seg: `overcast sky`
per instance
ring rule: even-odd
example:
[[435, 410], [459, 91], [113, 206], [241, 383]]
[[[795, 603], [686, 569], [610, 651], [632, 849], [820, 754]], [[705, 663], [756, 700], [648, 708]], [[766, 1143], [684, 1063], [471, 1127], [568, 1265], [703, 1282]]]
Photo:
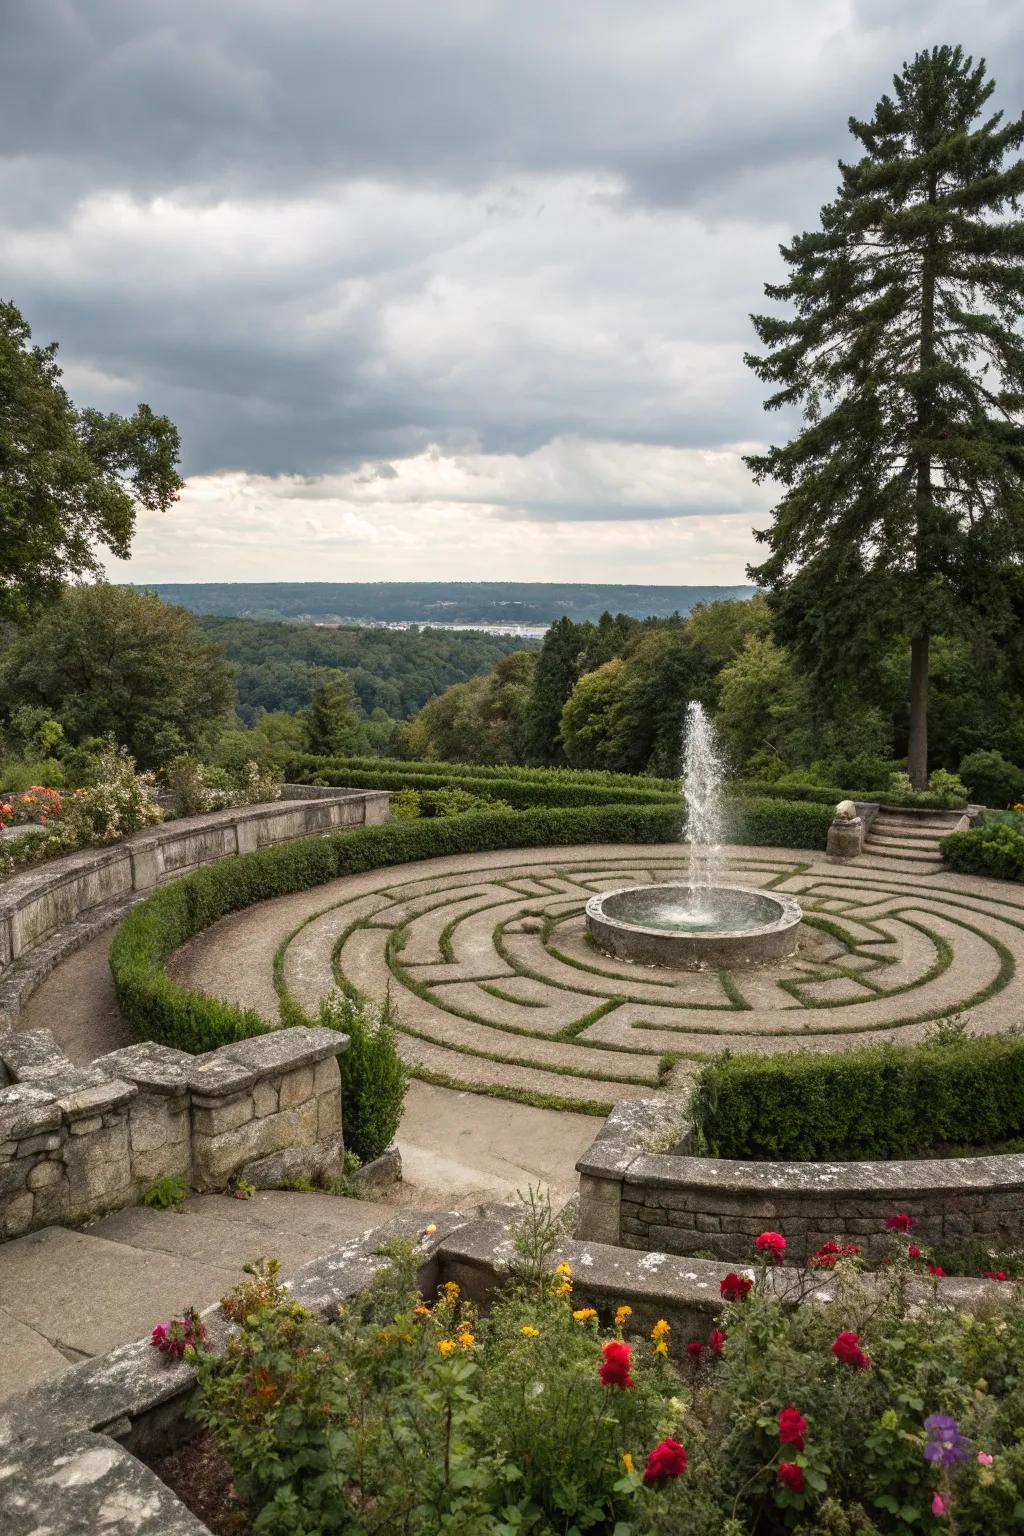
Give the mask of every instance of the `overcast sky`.
[[78, 403], [127, 410], [143, 399], [178, 422], [189, 489], [170, 515], [142, 514], [132, 562], [110, 562], [114, 580], [515, 579], [741, 582], [771, 495], [752, 485], [739, 455], [788, 425], [763, 414], [758, 384], [742, 363], [763, 283], [782, 276], [777, 244], [813, 224], [837, 184], [836, 159], [853, 154], [846, 118], [867, 115], [906, 56], [933, 43], [956, 42], [987, 59], [1008, 112], [1024, 107], [1024, 4], [1017, 0], [370, 0], [0, 0], [0, 292], [22, 308], [38, 340], [59, 339], [67, 384]]

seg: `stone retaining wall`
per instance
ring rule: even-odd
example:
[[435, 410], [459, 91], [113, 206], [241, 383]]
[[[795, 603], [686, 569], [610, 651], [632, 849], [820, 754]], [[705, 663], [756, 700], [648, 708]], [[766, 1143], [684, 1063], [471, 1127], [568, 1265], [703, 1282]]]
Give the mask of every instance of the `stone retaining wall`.
[[783, 1231], [793, 1259], [804, 1260], [828, 1239], [852, 1238], [868, 1258], [882, 1256], [888, 1247], [884, 1219], [901, 1211], [915, 1217], [914, 1239], [924, 1245], [941, 1241], [956, 1244], [978, 1239], [992, 1246], [1018, 1245], [1024, 1237], [1024, 1155], [1012, 1154], [950, 1159], [837, 1163], [787, 1163], [743, 1162], [689, 1155], [689, 1115], [685, 1099], [674, 1104], [623, 1102], [616, 1107], [593, 1145], [576, 1165], [580, 1175], [580, 1236], [630, 1249], [691, 1256], [697, 1253], [732, 1263], [749, 1261], [755, 1236], [767, 1228]]
[[0, 1090], [0, 1237], [7, 1238], [53, 1222], [74, 1221], [137, 1202], [157, 1180], [170, 1177], [199, 1190], [223, 1189], [239, 1178], [261, 1187], [299, 1177], [322, 1183], [340, 1176], [343, 1154], [339, 1057], [348, 1047], [348, 1037], [330, 1029], [295, 1027], [257, 1036], [196, 1056], [148, 1041], [107, 1054], [82, 1070], [63, 1057], [48, 1030], [0, 1034], [0, 1060], [11, 1082]]
[[53, 860], [6, 880], [0, 888], [0, 974], [14, 961], [64, 927], [72, 925], [97, 907], [122, 901], [212, 861], [280, 843], [350, 827], [384, 823], [389, 817], [389, 792], [336, 789], [304, 795], [302, 786], [286, 786], [286, 799], [175, 820], [147, 829], [109, 846], [82, 850]]

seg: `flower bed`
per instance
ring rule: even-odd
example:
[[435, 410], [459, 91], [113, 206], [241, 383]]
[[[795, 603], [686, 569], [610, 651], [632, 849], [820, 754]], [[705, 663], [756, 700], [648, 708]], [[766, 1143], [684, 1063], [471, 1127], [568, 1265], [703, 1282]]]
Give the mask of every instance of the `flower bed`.
[[[390, 1244], [387, 1265], [332, 1325], [292, 1302], [269, 1266], [260, 1266], [221, 1306], [236, 1327], [222, 1353], [207, 1353], [200, 1320], [187, 1314], [154, 1330], [155, 1350], [190, 1361], [200, 1384], [192, 1416], [210, 1432], [196, 1453], [227, 1529], [273, 1536], [396, 1531], [423, 1536], [442, 1530], [482, 1536], [678, 1536], [770, 1536], [788, 1530], [811, 1536], [951, 1530], [973, 1536], [1016, 1529], [1024, 1513], [1024, 1404], [1017, 1383], [1024, 1352], [1024, 1311], [1018, 1297], [987, 1323], [958, 1315], [940, 1303], [937, 1283], [918, 1295], [903, 1258], [882, 1278], [864, 1282], [847, 1256], [830, 1265], [830, 1303], [805, 1306], [818, 1279], [783, 1270], [784, 1235], [762, 1233], [753, 1271], [720, 1278], [720, 1313], [698, 1337], [681, 1336], [664, 1315], [641, 1325], [629, 1301], [603, 1308], [585, 1304], [585, 1270], [554, 1260], [555, 1234], [537, 1208], [511, 1243], [511, 1276], [484, 1313], [452, 1279], [423, 1296], [416, 1281], [422, 1257], [414, 1244]], [[187, 1500], [196, 1490], [189, 1453], [176, 1457], [176, 1485]], [[227, 1462], [234, 1497], [225, 1498], [226, 1474], [209, 1477], [211, 1451]]]

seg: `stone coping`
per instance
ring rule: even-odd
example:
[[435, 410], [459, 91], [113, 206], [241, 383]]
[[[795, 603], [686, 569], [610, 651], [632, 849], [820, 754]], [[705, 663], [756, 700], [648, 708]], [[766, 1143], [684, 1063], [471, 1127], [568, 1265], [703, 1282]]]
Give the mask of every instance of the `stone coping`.
[[[162, 1357], [144, 1338], [82, 1363], [6, 1402], [0, 1410], [0, 1527], [6, 1536], [39, 1536], [43, 1532], [116, 1530], [118, 1536], [202, 1536], [206, 1530], [137, 1457], [152, 1459], [177, 1447], [193, 1432], [186, 1416], [196, 1379], [191, 1365]], [[484, 1218], [460, 1212], [442, 1212], [415, 1221], [407, 1217], [352, 1240], [300, 1269], [288, 1287], [290, 1296], [326, 1322], [336, 1316], [338, 1307], [364, 1290], [388, 1260], [380, 1252], [385, 1241], [403, 1237], [419, 1247], [419, 1288], [429, 1296], [446, 1280], [455, 1279], [470, 1298], [484, 1303], [508, 1278], [517, 1208], [504, 1207]], [[632, 1326], [645, 1331], [657, 1316], [669, 1318], [680, 1345], [688, 1335], [703, 1335], [722, 1307], [719, 1285], [727, 1265], [657, 1253], [641, 1254], [593, 1242], [566, 1239], [554, 1259], [566, 1259], [573, 1269], [574, 1297], [608, 1314], [621, 1303], [634, 1307]], [[1006, 1304], [1007, 1298], [983, 1280], [939, 1280], [942, 1298], [962, 1310]], [[213, 1349], [222, 1348], [230, 1327], [216, 1306], [203, 1313]], [[805, 1300], [822, 1305], [834, 1297], [834, 1280], [826, 1276]], [[795, 1279], [795, 1272], [782, 1267], [775, 1274], [783, 1286]], [[932, 1287], [912, 1281], [924, 1297]]]
[[682, 1254], [704, 1251], [738, 1262], [749, 1256], [753, 1236], [771, 1222], [810, 1251], [830, 1238], [855, 1235], [869, 1257], [882, 1250], [885, 1218], [902, 1211], [913, 1217], [918, 1242], [980, 1240], [1002, 1245], [1024, 1237], [1024, 1153], [903, 1160], [832, 1162], [744, 1161], [695, 1156], [690, 1149], [690, 1097], [685, 1090], [672, 1100], [620, 1103], [576, 1166], [580, 1176], [580, 1234], [638, 1249], [665, 1249]]

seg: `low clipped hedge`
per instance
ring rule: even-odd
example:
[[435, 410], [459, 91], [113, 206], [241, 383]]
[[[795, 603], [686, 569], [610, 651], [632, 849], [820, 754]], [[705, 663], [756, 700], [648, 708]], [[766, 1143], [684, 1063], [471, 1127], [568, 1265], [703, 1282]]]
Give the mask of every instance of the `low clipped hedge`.
[[316, 767], [292, 764], [289, 776], [292, 782], [355, 788], [430, 791], [441, 789], [462, 789], [475, 794], [489, 796], [521, 810], [543, 807], [585, 808], [594, 806], [650, 804], [675, 806], [680, 814], [682, 802], [678, 785], [667, 790], [657, 787], [658, 782], [627, 778], [623, 784], [605, 784], [568, 777], [535, 778], [524, 775], [481, 774], [463, 771], [462, 764], [421, 764], [382, 759], [370, 766], [357, 766], [354, 760], [312, 759]]
[[943, 1150], [995, 1146], [1024, 1136], [1024, 1037], [998, 1034], [902, 1047], [890, 1045], [867, 1046], [836, 1054], [799, 1052], [776, 1058], [730, 1056], [705, 1066], [699, 1076], [694, 1103], [696, 1146], [711, 1157], [781, 1161], [877, 1160], [942, 1155]]
[[679, 794], [679, 783], [677, 779], [599, 770], [507, 764], [485, 764], [432, 759], [383, 758], [353, 755], [325, 756], [310, 754], [296, 754], [288, 763], [286, 773], [290, 780], [294, 774], [298, 782], [309, 782], [310, 776], [325, 771], [409, 771], [446, 781], [453, 775], [483, 779], [499, 778], [551, 786], [583, 784], [634, 791], [639, 788], [670, 795]]
[[843, 799], [880, 804], [886, 806], [915, 809], [963, 809], [967, 803], [963, 798], [939, 792], [927, 791], [909, 793], [888, 791], [857, 789], [845, 789], [838, 786], [823, 786], [811, 783], [777, 784], [764, 780], [731, 780], [726, 786], [728, 793], [742, 797], [777, 798], [789, 801], [804, 801], [823, 804], [833, 807]]
[[1024, 830], [1010, 824], [1010, 820], [991, 820], [976, 828], [952, 833], [940, 842], [940, 850], [944, 860], [951, 869], [961, 873], [977, 874], [1019, 882], [1024, 881]]
[[[629, 806], [483, 812], [453, 817], [403, 821], [316, 837], [220, 861], [181, 878], [143, 901], [126, 917], [113, 944], [110, 963], [121, 1010], [139, 1039], [152, 1039], [196, 1054], [272, 1028], [257, 1012], [181, 988], [165, 971], [165, 960], [186, 941], [226, 915], [259, 902], [369, 870], [447, 854], [606, 842], [665, 843], [679, 839], [679, 807], [636, 804]], [[829, 817], [820, 807], [753, 800], [743, 804], [734, 831], [740, 841], [767, 846], [823, 848]]]

